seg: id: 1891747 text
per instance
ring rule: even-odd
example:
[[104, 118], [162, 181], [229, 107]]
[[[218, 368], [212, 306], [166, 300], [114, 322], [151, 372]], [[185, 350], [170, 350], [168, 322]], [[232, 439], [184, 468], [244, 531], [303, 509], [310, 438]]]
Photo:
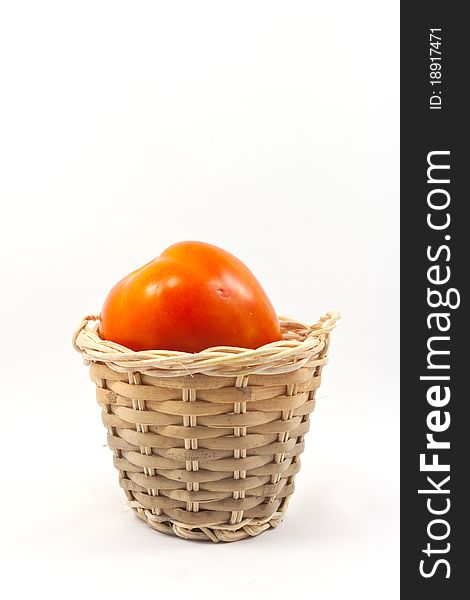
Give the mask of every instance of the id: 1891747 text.
[[431, 94], [429, 100], [429, 108], [432, 110], [440, 110], [442, 107], [442, 55], [441, 46], [442, 44], [441, 29], [433, 28], [429, 30], [429, 81], [431, 88]]

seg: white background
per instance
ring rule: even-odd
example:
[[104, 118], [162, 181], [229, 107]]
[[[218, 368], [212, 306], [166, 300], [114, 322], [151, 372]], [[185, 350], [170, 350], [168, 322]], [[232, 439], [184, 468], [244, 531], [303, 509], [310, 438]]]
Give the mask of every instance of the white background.
[[[5, 2], [0, 10], [0, 105], [2, 369], [2, 566], [9, 599], [48, 593], [50, 598], [82, 598], [84, 594], [113, 598], [150, 597], [234, 598], [293, 597], [383, 599], [398, 597], [398, 1], [266, 2], [95, 2]], [[185, 239], [203, 240], [222, 246], [244, 260], [262, 282], [279, 313], [312, 322], [328, 309], [339, 308], [343, 317], [336, 329], [296, 488], [285, 522], [276, 530], [252, 540], [226, 545], [191, 543], [153, 532], [128, 511], [115, 474], [89, 375], [71, 346], [71, 334], [85, 313], [98, 312], [109, 289], [122, 276], [159, 254], [168, 244]]]

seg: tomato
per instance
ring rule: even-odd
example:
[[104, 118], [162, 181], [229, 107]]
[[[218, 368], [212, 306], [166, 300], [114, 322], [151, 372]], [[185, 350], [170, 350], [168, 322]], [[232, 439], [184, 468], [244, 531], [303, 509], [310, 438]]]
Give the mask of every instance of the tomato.
[[278, 319], [271, 303], [263, 289], [249, 269], [233, 255], [215, 246], [200, 242], [180, 242], [169, 247], [157, 258], [130, 274], [113, 287], [104, 304], [101, 314], [99, 333], [102, 338], [116, 342], [133, 350], [163, 349], [190, 352], [197, 352], [206, 348], [220, 345], [253, 348], [282, 339]]

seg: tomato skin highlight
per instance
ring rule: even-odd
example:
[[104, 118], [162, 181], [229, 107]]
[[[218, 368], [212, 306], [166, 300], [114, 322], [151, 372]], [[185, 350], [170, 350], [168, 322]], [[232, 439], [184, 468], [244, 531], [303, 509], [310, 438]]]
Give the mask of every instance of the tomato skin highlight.
[[268, 343], [280, 340], [281, 335], [278, 318], [268, 297], [250, 270], [237, 258], [224, 250], [205, 242], [178, 242], [165, 250], [159, 257], [128, 275], [113, 287], [105, 301], [101, 314], [99, 333], [102, 338], [118, 343], [135, 351], [144, 350], [171, 350], [195, 353], [212, 346], [232, 346], [253, 349]]

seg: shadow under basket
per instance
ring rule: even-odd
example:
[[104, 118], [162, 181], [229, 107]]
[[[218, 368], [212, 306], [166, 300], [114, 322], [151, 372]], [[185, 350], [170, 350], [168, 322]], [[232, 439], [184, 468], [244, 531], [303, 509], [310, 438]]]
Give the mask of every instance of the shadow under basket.
[[74, 345], [90, 368], [108, 437], [119, 479], [130, 506], [138, 516], [154, 529], [187, 539], [230, 542], [257, 535], [281, 522], [294, 489], [294, 479], [300, 468], [300, 455], [304, 448], [304, 437], [309, 428], [309, 416], [315, 406], [315, 394], [320, 385], [322, 368], [326, 364], [330, 335], [339, 317], [338, 313], [329, 313], [312, 326], [280, 317], [283, 340], [252, 350], [229, 347], [212, 348], [195, 354], [165, 351], [132, 351], [118, 344], [100, 339], [97, 332], [99, 317], [86, 316], [74, 336]]

